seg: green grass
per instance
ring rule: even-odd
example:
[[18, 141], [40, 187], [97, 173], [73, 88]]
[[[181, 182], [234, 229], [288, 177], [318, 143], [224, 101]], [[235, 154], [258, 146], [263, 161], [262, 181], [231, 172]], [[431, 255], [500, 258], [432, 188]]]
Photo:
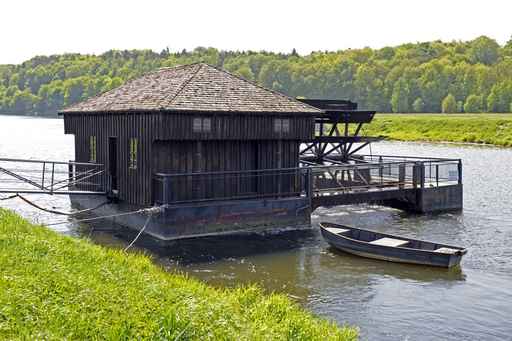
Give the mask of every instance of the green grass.
[[235, 289], [217, 289], [185, 276], [166, 272], [145, 256], [102, 247], [88, 241], [60, 235], [42, 226], [35, 226], [12, 212], [0, 209], [0, 339], [124, 339], [156, 339], [203, 340], [210, 339], [233, 340], [314, 340], [357, 340], [357, 329], [337, 326], [333, 323], [316, 317], [302, 309], [283, 295], [277, 294], [266, 295], [256, 287], [242, 287]]
[[425, 141], [446, 142], [479, 143], [491, 144], [501, 146], [512, 146], [512, 114], [377, 114], [371, 124], [364, 127], [364, 134], [371, 136], [383, 136], [390, 139], [406, 141]]

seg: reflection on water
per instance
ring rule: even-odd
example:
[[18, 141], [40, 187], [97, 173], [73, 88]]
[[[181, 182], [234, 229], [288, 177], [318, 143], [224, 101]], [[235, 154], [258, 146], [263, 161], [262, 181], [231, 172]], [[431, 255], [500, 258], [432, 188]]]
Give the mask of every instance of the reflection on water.
[[[512, 339], [512, 291], [512, 184], [508, 177], [512, 160], [512, 149], [486, 147], [385, 142], [373, 146], [373, 153], [463, 158], [464, 165], [464, 211], [459, 213], [445, 213], [433, 215], [417, 215], [379, 206], [361, 205], [317, 209], [313, 216], [313, 226], [323, 220], [468, 247], [469, 252], [464, 258], [460, 268], [450, 270], [374, 261], [342, 253], [331, 248], [323, 241], [317, 229], [272, 235], [235, 236], [165, 243], [143, 238], [136, 245], [139, 250], [152, 253], [156, 261], [172, 271], [183, 272], [217, 286], [229, 287], [256, 282], [267, 290], [285, 293], [318, 314], [341, 323], [359, 325], [363, 339], [394, 340], [442, 339], [461, 340], [477, 339], [494, 340]], [[28, 157], [65, 160], [72, 159], [72, 137], [62, 135], [63, 125], [61, 120], [11, 117], [0, 117], [0, 157]], [[106, 222], [99, 221], [89, 225], [64, 224], [52, 227], [63, 233], [91, 238], [94, 242], [111, 247], [124, 247], [136, 234]], [[32, 209], [16, 199], [0, 205], [14, 209], [35, 221], [50, 222], [63, 219]], [[67, 197], [31, 196], [34, 201], [63, 211], [71, 209]]]

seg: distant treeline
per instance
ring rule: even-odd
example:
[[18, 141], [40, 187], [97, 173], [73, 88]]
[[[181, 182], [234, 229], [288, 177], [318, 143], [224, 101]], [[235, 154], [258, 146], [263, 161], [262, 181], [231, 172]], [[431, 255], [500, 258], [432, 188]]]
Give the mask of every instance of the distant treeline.
[[359, 103], [361, 108], [373, 109], [383, 112], [512, 112], [512, 39], [502, 47], [494, 40], [483, 36], [471, 41], [443, 42], [439, 41], [401, 45], [396, 47], [352, 49], [333, 52], [316, 52], [300, 57], [295, 50], [288, 54], [249, 51], [245, 52], [222, 51], [212, 48], [202, 48], [174, 53], [164, 50], [159, 53], [150, 50], [110, 51], [100, 55], [69, 54], [48, 56], [38, 56], [19, 65], [0, 65], [0, 113], [25, 114], [41, 114], [54, 113], [63, 107], [80, 101], [118, 86], [127, 80], [159, 67], [203, 61], [226, 69], [268, 87], [295, 97], [350, 99]]

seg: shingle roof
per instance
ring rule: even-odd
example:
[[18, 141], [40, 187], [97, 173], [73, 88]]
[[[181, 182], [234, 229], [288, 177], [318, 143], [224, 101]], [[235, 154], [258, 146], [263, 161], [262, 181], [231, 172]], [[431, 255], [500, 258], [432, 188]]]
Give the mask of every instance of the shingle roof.
[[66, 108], [60, 113], [97, 112], [150, 111], [202, 111], [245, 112], [305, 113], [318, 114], [320, 110], [277, 92], [265, 88], [225, 71], [204, 63], [196, 63], [172, 68], [162, 68], [130, 81], [119, 87]]

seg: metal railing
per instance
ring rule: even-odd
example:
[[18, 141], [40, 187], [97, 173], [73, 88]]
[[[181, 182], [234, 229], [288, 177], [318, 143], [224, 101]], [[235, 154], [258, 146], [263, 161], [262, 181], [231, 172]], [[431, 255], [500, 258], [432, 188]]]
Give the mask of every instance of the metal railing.
[[102, 187], [100, 179], [104, 171], [103, 165], [92, 163], [51, 161], [47, 160], [15, 159], [9, 158], [0, 158], [0, 192], [7, 193], [42, 193], [49, 194], [92, 193], [98, 193], [102, 192]]
[[155, 203], [162, 204], [222, 200], [231, 200], [265, 198], [277, 198], [299, 196], [312, 197], [316, 196], [365, 191], [401, 190], [405, 189], [438, 187], [462, 183], [462, 165], [459, 159], [443, 159], [423, 158], [381, 157], [376, 159], [372, 158], [361, 158], [352, 164], [275, 169], [216, 172], [206, 172], [171, 174], [159, 173], [154, 175], [153, 182], [153, 193]]
[[312, 176], [313, 195], [330, 195], [336, 192], [347, 193], [347, 192], [379, 190], [397, 190], [412, 188], [428, 188], [452, 185], [462, 183], [462, 165], [460, 160], [434, 159], [408, 161], [388, 160], [381, 159], [380, 162], [360, 162], [343, 166], [310, 167]]
[[153, 176], [153, 186], [154, 202], [161, 204], [221, 200], [231, 200], [255, 198], [267, 198], [286, 197], [306, 195], [305, 176], [307, 170], [299, 168], [287, 168], [283, 169], [248, 170], [240, 171], [210, 172], [171, 174], [158, 173]]

